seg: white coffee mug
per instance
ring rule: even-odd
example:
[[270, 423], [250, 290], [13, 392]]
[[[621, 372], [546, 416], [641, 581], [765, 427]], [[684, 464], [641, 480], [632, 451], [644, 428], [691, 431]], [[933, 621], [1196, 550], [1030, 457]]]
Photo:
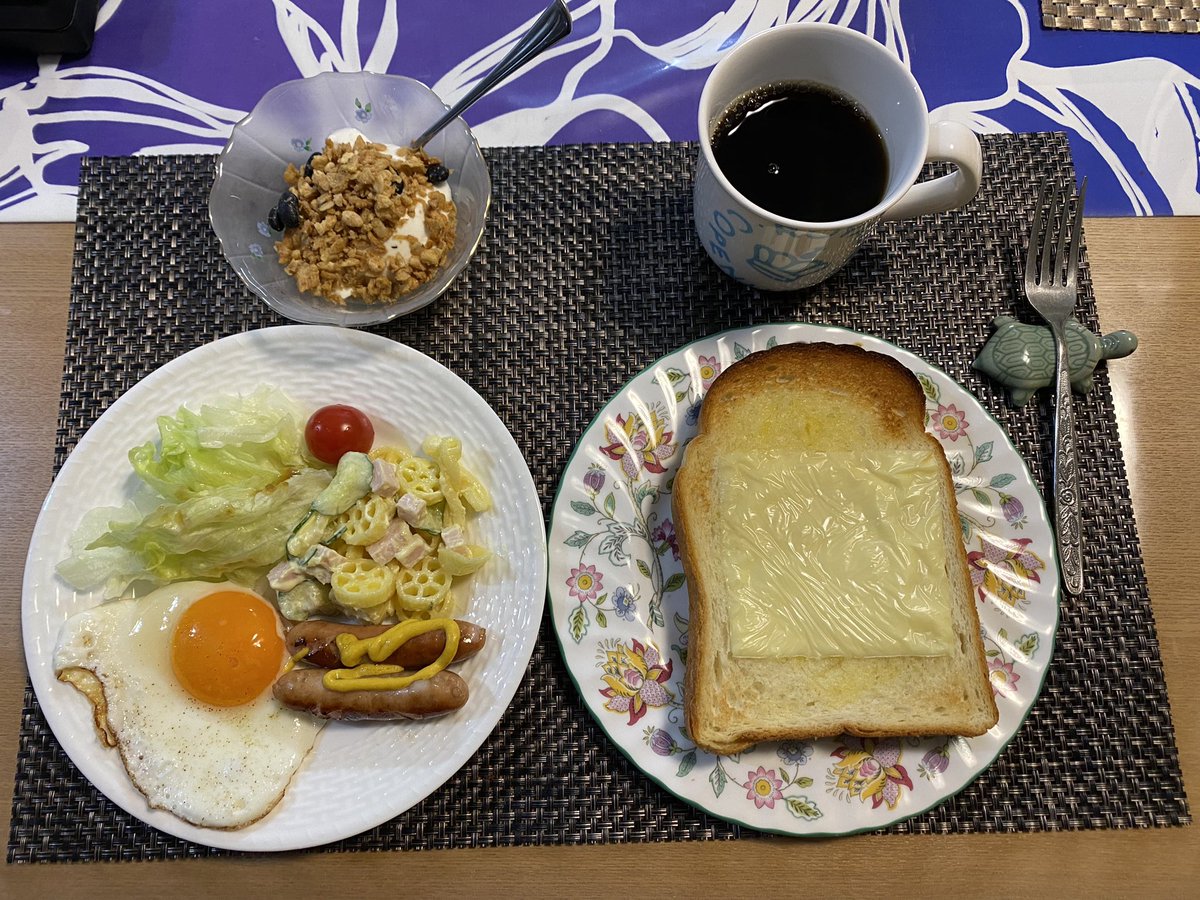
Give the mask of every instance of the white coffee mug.
[[[930, 124], [927, 104], [915, 79], [894, 54], [865, 35], [841, 26], [799, 22], [770, 28], [739, 44], [714, 67], [702, 92], [698, 115], [700, 150], [694, 185], [694, 224], [706, 250], [720, 268], [735, 279], [763, 290], [792, 290], [814, 285], [838, 271], [881, 220], [905, 218], [954, 209], [970, 201], [978, 190], [982, 172], [981, 150], [976, 135], [961, 124], [946, 121]], [[883, 198], [875, 206], [854, 217], [830, 222], [804, 222], [772, 213], [741, 195], [721, 172], [714, 157], [711, 134], [724, 112], [736, 99], [757, 88], [780, 82], [810, 82], [826, 86], [854, 100], [878, 126], [888, 154], [888, 175]], [[957, 166], [956, 172], [921, 183], [915, 183], [925, 162], [946, 161]], [[812, 172], [814, 178], [829, 177], [827, 173]]]

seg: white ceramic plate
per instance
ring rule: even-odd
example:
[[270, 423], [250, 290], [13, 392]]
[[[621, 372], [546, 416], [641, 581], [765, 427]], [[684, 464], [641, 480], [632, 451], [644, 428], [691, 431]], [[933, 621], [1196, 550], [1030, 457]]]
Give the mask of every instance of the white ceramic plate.
[[[395, 817], [437, 789], [465, 763], [499, 722], [525, 673], [538, 632], [545, 596], [546, 550], [544, 524], [536, 488], [520, 451], [500, 419], [472, 388], [446, 368], [416, 350], [372, 334], [329, 327], [288, 326], [243, 333], [195, 349], [160, 368], [125, 393], [98, 420], [74, 449], [48, 494], [34, 530], [24, 575], [22, 617], [27, 663], [34, 689], [51, 728], [74, 763], [99, 790], [128, 812], [163, 831], [207, 846], [248, 851], [297, 849], [347, 838]], [[411, 723], [329, 723], [278, 806], [260, 822], [235, 832], [194, 827], [163, 811], [151, 809], [130, 782], [115, 750], [106, 750], [97, 742], [87, 701], [75, 689], [54, 679], [52, 656], [60, 626], [69, 615], [99, 603], [99, 594], [76, 593], [56, 576], [54, 566], [67, 555], [68, 539], [86, 509], [125, 502], [134, 480], [125, 455], [131, 446], [157, 438], [155, 417], [221, 394], [246, 393], [261, 383], [276, 385], [305, 410], [344, 401], [363, 409], [376, 425], [378, 444], [403, 437], [411, 447], [433, 432], [461, 437], [465, 462], [493, 492], [494, 509], [471, 520], [474, 538], [494, 552], [494, 559], [470, 580], [463, 616], [489, 630], [485, 649], [457, 669], [471, 686], [467, 707], [447, 718]]]
[[[1057, 628], [1059, 579], [1051, 531], [1042, 500], [1023, 461], [999, 425], [972, 396], [943, 373], [912, 354], [876, 338], [833, 327], [791, 323], [732, 331], [695, 342], [659, 360], [624, 386], [586, 430], [564, 474], [551, 518], [549, 590], [553, 624], [570, 672], [587, 707], [616, 745], [648, 776], [681, 799], [712, 814], [760, 830], [797, 835], [830, 835], [877, 829], [922, 812], [961, 790], [988, 766], [1017, 732], [1043, 685]], [[917, 375], [927, 394], [928, 430], [939, 438], [951, 464], [992, 681], [1000, 713], [999, 723], [982, 737], [866, 740], [851, 737], [760, 745], [738, 755], [718, 757], [696, 749], [683, 732], [683, 690], [688, 628], [688, 597], [671, 519], [671, 487], [684, 445], [694, 435], [701, 397], [718, 373], [743, 356], [782, 342], [853, 344], [895, 357]], [[626, 446], [640, 449], [636, 461]]]

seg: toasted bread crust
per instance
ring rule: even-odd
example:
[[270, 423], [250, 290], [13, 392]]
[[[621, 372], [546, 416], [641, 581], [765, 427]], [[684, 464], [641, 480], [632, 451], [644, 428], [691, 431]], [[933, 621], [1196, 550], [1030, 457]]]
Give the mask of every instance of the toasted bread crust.
[[[690, 738], [703, 749], [722, 754], [735, 753], [761, 741], [829, 737], [844, 733], [867, 737], [898, 737], [915, 733], [907, 726], [868, 728], [848, 719], [816, 727], [743, 727], [727, 740], [716, 735], [706, 719], [714, 709], [727, 708], [710, 663], [724, 650], [715, 644], [721, 637], [711, 618], [721, 598], [712, 595], [717, 588], [701, 575], [706, 551], [702, 527], [716, 514], [708, 440], [729, 439], [731, 433], [750, 446], [768, 446], [775, 442], [793, 443], [789, 430], [801, 427], [794, 423], [745, 421], [745, 409], [769, 403], [780, 393], [815, 391], [844, 393], [858, 415], [865, 417], [871, 434], [898, 448], [937, 447], [946, 496], [952, 507], [955, 493], [951, 472], [937, 439], [924, 431], [925, 397], [919, 382], [909, 370], [894, 358], [852, 346], [817, 343], [781, 345], [752, 355], [731, 366], [713, 382], [702, 407], [697, 436], [690, 445], [673, 487], [673, 515], [689, 591], [688, 663], [685, 675], [685, 721]], [[969, 616], [973, 657], [990, 711], [973, 723], [964, 720], [955, 732], [969, 737], [984, 733], [999, 718], [990, 688], [973, 595], [963, 601], [962, 611]], [[956, 507], [946, 511], [948, 565], [957, 571], [956, 584], [970, 586], [969, 567], [960, 534]], [[833, 435], [852, 447], [855, 436]]]
[[743, 402], [748, 398], [776, 391], [782, 383], [795, 390], [826, 388], [834, 383], [862, 404], [893, 412], [886, 419], [886, 427], [898, 440], [912, 436], [912, 421], [917, 421], [923, 432], [924, 394], [918, 381], [908, 369], [891, 357], [855, 346], [823, 343], [796, 343], [781, 345], [750, 355], [724, 371], [715, 379], [705, 397], [700, 416], [698, 436], [719, 428], [728, 404]]
[[694, 471], [685, 464], [678, 471], [673, 489], [672, 502], [673, 521], [682, 564], [687, 580], [689, 601], [688, 664], [685, 669], [684, 686], [684, 719], [688, 735], [698, 743], [696, 736], [701, 730], [701, 723], [696, 719], [698, 704], [693, 698], [698, 698], [700, 689], [699, 666], [696, 662], [710, 653], [710, 629], [707, 619], [707, 612], [712, 601], [702, 579], [692, 577], [692, 573], [699, 571], [698, 562], [692, 554], [694, 528], [693, 513], [700, 516], [703, 504], [695, 501], [696, 490], [693, 486]]

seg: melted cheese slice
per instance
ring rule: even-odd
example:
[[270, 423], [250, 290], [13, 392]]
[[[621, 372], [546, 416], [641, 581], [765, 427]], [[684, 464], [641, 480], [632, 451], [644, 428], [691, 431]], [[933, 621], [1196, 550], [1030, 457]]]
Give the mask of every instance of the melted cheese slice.
[[732, 597], [729, 627], [731, 655], [744, 658], [941, 656], [951, 652], [954, 642], [940, 495], [941, 470], [933, 448], [918, 451], [792, 452], [762, 450], [723, 455], [718, 463], [718, 529], [728, 553]]

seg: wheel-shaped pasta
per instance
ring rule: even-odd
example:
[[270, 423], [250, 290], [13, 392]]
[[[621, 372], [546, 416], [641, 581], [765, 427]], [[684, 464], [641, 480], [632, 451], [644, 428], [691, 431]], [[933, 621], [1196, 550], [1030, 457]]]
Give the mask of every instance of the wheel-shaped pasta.
[[398, 615], [426, 612], [442, 601], [449, 591], [453, 577], [443, 569], [436, 555], [431, 554], [424, 557], [413, 568], [400, 568], [395, 578], [395, 595], [394, 604]]
[[369, 451], [368, 456], [371, 460], [381, 459], [398, 466], [404, 460], [410, 457], [411, 453], [407, 450], [401, 447], [392, 445], [376, 447]]
[[395, 501], [371, 493], [357, 502], [346, 514], [346, 526], [342, 538], [348, 545], [366, 546], [374, 543], [382, 538], [395, 515]]
[[348, 560], [336, 566], [331, 573], [331, 589], [334, 599], [342, 606], [357, 613], [388, 603], [397, 587], [392, 571], [367, 559]]
[[411, 456], [397, 463], [397, 476], [401, 484], [401, 493], [410, 492], [430, 505], [442, 502], [443, 496], [440, 485], [439, 471], [436, 465], [429, 460]]
[[486, 563], [491, 556], [490, 551], [478, 545], [465, 544], [455, 548], [443, 546], [438, 549], [437, 556], [440, 565], [449, 575], [456, 577], [468, 575], [476, 571]]

